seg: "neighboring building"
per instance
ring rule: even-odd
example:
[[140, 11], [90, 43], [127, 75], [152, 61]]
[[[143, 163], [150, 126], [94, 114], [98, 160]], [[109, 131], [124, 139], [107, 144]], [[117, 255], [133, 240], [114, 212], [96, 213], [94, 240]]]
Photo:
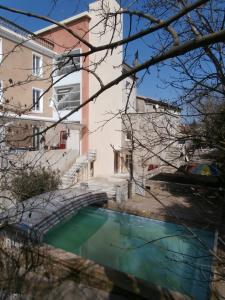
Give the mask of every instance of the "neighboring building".
[[179, 159], [180, 153], [178, 143], [180, 119], [180, 109], [177, 107], [161, 101], [154, 100], [150, 98], [139, 96], [137, 96], [136, 111], [127, 115], [123, 115], [124, 136], [123, 143], [123, 163], [121, 166], [121, 171], [124, 172], [129, 171], [129, 165], [131, 158], [131, 154], [133, 154], [133, 164], [135, 176], [144, 176], [151, 168], [168, 165], [168, 163], [175, 166], [179, 163]]
[[[7, 143], [12, 148], [17, 148], [37, 150], [44, 146], [47, 149], [74, 149], [82, 156], [87, 156], [90, 150], [96, 151], [96, 157], [95, 162], [91, 164], [91, 173], [95, 176], [109, 176], [113, 174], [127, 172], [129, 156], [129, 150], [126, 143], [130, 136], [129, 129], [124, 140], [124, 126], [122, 118], [122, 113], [126, 108], [126, 112], [138, 119], [141, 111], [149, 115], [152, 108], [148, 101], [141, 97], [136, 98], [136, 78], [132, 76], [107, 90], [98, 96], [94, 101], [90, 102], [77, 111], [72, 113], [81, 104], [94, 95], [100, 87], [99, 77], [105, 85], [125, 72], [129, 71], [130, 67], [123, 63], [123, 47], [119, 46], [107, 55], [106, 51], [97, 52], [84, 58], [76, 57], [69, 59], [64, 54], [77, 54], [89, 51], [88, 43], [97, 46], [108, 44], [123, 38], [123, 20], [116, 18], [116, 31], [113, 31], [113, 26], [108, 26], [105, 32], [101, 21], [101, 1], [96, 1], [89, 5], [89, 11], [85, 12], [62, 21], [69, 29], [83, 38], [83, 42], [79, 41], [74, 35], [57, 25], [52, 25], [35, 32], [35, 37], [31, 33], [0, 17], [0, 89], [4, 92], [1, 101], [1, 111]], [[111, 0], [104, 3], [111, 12], [116, 11], [120, 8], [117, 0]], [[41, 136], [37, 133], [52, 126], [63, 117], [62, 122], [48, 130], [45, 135]], [[25, 139], [26, 136], [32, 136], [35, 132], [38, 135]], [[166, 106], [159, 102], [160, 107]]]

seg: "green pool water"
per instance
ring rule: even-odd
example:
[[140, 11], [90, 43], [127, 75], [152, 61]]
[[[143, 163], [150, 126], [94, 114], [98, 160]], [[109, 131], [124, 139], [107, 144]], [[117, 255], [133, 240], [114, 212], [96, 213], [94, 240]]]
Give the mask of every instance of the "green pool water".
[[[44, 242], [54, 246], [92, 260], [104, 265], [136, 276], [147, 281], [188, 295], [200, 300], [209, 299], [210, 293], [209, 285], [211, 273], [211, 268], [212, 258], [206, 248], [183, 227], [176, 224], [139, 217], [123, 213], [114, 212], [100, 208], [88, 207], [81, 210], [71, 218], [57, 225], [48, 232], [44, 237]], [[213, 249], [214, 237], [214, 233], [207, 231], [191, 228], [209, 248]]]

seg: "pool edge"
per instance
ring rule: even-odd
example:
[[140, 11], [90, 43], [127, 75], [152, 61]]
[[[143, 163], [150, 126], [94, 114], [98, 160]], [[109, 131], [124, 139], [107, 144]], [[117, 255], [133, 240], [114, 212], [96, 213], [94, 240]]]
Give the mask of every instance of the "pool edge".
[[188, 300], [193, 299], [187, 295], [153, 284], [129, 274], [104, 266], [88, 259], [85, 259], [77, 255], [55, 247], [44, 244], [41, 248], [41, 255], [45, 258], [50, 259], [51, 263], [59, 266], [54, 270], [61, 275], [62, 271], [62, 267], [73, 274], [75, 279], [82, 283], [95, 288], [106, 291], [111, 292], [115, 290], [118, 291], [146, 299], [155, 299], [166, 300], [170, 299], [179, 300]]

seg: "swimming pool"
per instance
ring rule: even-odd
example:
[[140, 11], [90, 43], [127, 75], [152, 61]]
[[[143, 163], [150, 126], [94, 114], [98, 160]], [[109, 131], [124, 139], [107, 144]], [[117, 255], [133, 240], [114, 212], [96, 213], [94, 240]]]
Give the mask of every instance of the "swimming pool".
[[[210, 295], [209, 282], [210, 284], [212, 257], [205, 247], [196, 239], [183, 227], [179, 225], [135, 216], [123, 213], [115, 212], [100, 208], [88, 207], [81, 210], [71, 218], [57, 225], [44, 235], [44, 242], [94, 261], [98, 263], [133, 275], [144, 280], [193, 297], [200, 300], [208, 299]], [[211, 250], [213, 249], [214, 237], [214, 232], [191, 228]]]

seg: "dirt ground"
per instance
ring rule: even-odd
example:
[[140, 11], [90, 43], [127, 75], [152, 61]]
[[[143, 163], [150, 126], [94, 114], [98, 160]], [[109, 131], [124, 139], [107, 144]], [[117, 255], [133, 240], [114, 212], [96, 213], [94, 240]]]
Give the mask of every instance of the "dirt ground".
[[118, 205], [113, 201], [109, 201], [108, 208], [125, 211], [135, 214], [162, 220], [184, 223], [188, 225], [194, 225], [206, 228], [213, 228], [218, 226], [221, 220], [222, 214], [222, 199], [218, 190], [219, 189], [215, 189], [204, 187], [198, 187], [189, 185], [173, 183], [157, 182], [152, 181], [151, 188], [145, 192], [145, 196], [134, 195], [132, 199]]

